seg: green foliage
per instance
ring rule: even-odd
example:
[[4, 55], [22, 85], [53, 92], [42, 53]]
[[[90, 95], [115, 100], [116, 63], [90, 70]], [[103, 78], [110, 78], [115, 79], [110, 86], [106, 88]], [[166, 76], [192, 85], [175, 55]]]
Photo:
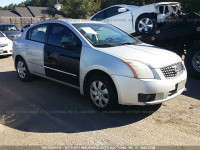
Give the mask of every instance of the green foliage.
[[18, 7], [25, 7], [25, 3], [23, 2], [19, 4], [18, 3]]
[[[62, 10], [66, 13], [69, 18], [87, 18], [91, 16], [95, 13], [102, 9], [103, 9], [112, 5], [119, 4], [125, 4], [134, 5], [138, 5], [138, 6], [152, 3], [159, 2], [173, 1], [177, 1], [181, 3], [185, 12], [200, 12], [200, 0], [59, 0], [59, 4], [60, 2], [62, 5]], [[0, 9], [6, 9], [13, 10], [15, 6], [22, 7], [32, 6], [49, 7], [53, 7], [57, 0], [25, 0], [25, 1], [17, 5], [13, 4], [8, 5], [10, 6], [3, 7], [5, 8], [0, 7]]]
[[[112, 5], [121, 4], [137, 5], [139, 6], [144, 5], [145, 5], [145, 0], [101, 0], [101, 7], [102, 9], [108, 7]], [[150, 1], [152, 0], [148, 0]]]
[[93, 1], [95, 0], [62, 0], [63, 8], [63, 10], [69, 18], [87, 18], [92, 15], [99, 10], [100, 10], [100, 2], [99, 0]]
[[48, 15], [50, 14], [45, 14], [42, 19], [44, 20], [55, 19], [63, 19], [63, 16], [57, 14], [54, 16]]
[[63, 19], [63, 16], [56, 14], [54, 18], [55, 19]]
[[41, 0], [31, 0], [30, 3], [31, 6], [41, 6]]
[[184, 10], [187, 12], [193, 12], [191, 11], [196, 12], [200, 12], [200, 0], [179, 0], [179, 3], [180, 1], [182, 5]]
[[11, 4], [7, 6], [7, 9], [10, 10], [14, 10], [14, 9], [16, 5], [16, 4], [11, 3]]

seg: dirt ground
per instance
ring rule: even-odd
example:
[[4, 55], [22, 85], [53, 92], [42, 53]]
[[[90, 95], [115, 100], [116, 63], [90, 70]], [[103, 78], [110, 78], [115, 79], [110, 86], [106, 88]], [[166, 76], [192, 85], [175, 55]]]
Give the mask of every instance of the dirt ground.
[[78, 90], [66, 86], [44, 79], [39, 78], [34, 81], [28, 83], [24, 83], [19, 80], [14, 69], [13, 64], [12, 57], [1, 57], [0, 60], [0, 146], [35, 146], [54, 145], [52, 146], [69, 145], [94, 145], [98, 146], [103, 145], [114, 146], [112, 145], [157, 146], [200, 146], [200, 88], [199, 90], [200, 80], [189, 78], [185, 92], [181, 95], [161, 105], [143, 107], [135, 106], [122, 106], [115, 111], [109, 112], [98, 112], [92, 107], [87, 98], [80, 95]]

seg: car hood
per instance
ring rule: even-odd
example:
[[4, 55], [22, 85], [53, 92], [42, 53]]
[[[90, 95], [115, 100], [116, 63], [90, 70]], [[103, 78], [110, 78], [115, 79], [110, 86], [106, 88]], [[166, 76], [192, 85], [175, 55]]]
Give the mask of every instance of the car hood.
[[6, 37], [0, 37], [0, 45], [9, 44], [7, 43], [12, 43], [12, 41]]
[[151, 68], [162, 68], [162, 67], [177, 63], [177, 62], [181, 62], [182, 60], [178, 55], [174, 53], [158, 47], [147, 44], [139, 44], [137, 45], [127, 45], [115, 47], [103, 48], [98, 48], [98, 50], [103, 51], [103, 52], [114, 56], [119, 58], [123, 60], [132, 60], [139, 61], [147, 65]]
[[2, 32], [9, 36], [12, 36], [21, 35], [21, 32], [19, 31], [4, 31]]

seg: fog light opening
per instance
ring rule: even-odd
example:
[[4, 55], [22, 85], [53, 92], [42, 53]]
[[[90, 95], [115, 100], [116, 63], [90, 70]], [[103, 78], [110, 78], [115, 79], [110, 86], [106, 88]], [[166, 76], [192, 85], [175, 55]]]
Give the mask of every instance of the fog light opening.
[[148, 102], [155, 101], [156, 95], [157, 94], [138, 94], [138, 101], [141, 102]]

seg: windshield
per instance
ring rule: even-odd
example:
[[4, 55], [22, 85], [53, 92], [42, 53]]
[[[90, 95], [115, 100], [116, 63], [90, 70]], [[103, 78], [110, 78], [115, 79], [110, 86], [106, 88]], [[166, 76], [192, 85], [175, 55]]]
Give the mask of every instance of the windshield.
[[17, 29], [18, 28], [13, 25], [0, 25], [0, 31], [20, 31]]
[[111, 25], [105, 24], [73, 24], [80, 32], [93, 46], [98, 47], [110, 47], [124, 45], [130, 45], [138, 43], [140, 41], [132, 37], [126, 33], [115, 27]]
[[5, 37], [1, 32], [0, 33], [0, 37]]

